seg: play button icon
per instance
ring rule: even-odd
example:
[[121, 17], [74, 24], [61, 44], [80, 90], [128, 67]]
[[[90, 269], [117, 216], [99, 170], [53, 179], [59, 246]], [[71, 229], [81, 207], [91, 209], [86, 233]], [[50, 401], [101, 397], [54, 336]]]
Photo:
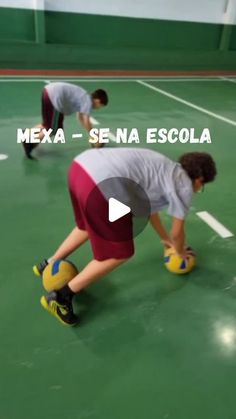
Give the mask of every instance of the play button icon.
[[114, 198], [109, 198], [109, 207], [108, 205], [109, 213], [108, 218], [110, 222], [114, 222], [124, 216], [131, 212], [131, 208]]
[[101, 181], [92, 189], [87, 198], [85, 211], [86, 215], [86, 220], [94, 233], [106, 241], [115, 242], [123, 242], [131, 240], [143, 231], [149, 220], [151, 211], [149, 198], [143, 187], [138, 183], [129, 178], [119, 177], [112, 177]]

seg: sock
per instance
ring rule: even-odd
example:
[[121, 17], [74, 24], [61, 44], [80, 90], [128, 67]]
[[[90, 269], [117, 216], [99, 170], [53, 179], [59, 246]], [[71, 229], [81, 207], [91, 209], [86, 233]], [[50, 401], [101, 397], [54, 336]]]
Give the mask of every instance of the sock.
[[58, 302], [63, 304], [64, 302], [68, 303], [72, 303], [72, 299], [75, 294], [69, 287], [70, 286], [66, 285], [65, 286], [61, 288], [61, 289], [57, 291], [57, 296]]

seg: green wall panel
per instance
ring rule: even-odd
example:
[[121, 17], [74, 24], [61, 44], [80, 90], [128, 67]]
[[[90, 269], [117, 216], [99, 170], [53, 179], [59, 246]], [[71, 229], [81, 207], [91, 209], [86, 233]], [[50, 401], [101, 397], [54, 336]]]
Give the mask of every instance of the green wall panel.
[[195, 49], [210, 50], [217, 49], [219, 42], [221, 31], [221, 25], [217, 25], [200, 23], [180, 22], [163, 20], [141, 19], [83, 14], [66, 13], [58, 12], [46, 12], [46, 24], [47, 42], [51, 43], [68, 44], [91, 45], [138, 47], [154, 47], [160, 49]]
[[220, 51], [187, 51], [177, 50], [156, 51], [153, 49], [139, 48], [138, 53], [134, 48], [92, 47], [78, 46], [52, 45], [46, 44], [12, 45], [6, 44], [0, 46], [0, 68], [45, 69], [102, 69], [156, 70], [236, 70], [236, 52]]
[[231, 39], [230, 44], [230, 48], [231, 50], [235, 50], [236, 52], [236, 26], [233, 26], [232, 28]]
[[34, 22], [34, 12], [33, 10], [6, 8], [0, 8], [0, 41], [13, 41], [17, 42], [22, 41], [34, 41], [35, 37]]
[[[219, 51], [220, 39], [222, 32], [222, 25], [142, 19], [137, 19], [46, 11], [44, 15], [40, 15], [35, 28], [35, 16], [32, 10], [5, 8], [0, 8], [0, 68], [23, 68], [34, 69], [38, 68], [53, 69], [92, 69], [189, 70], [236, 70], [236, 52], [232, 51]], [[230, 48], [236, 50], [236, 27], [233, 27]]]

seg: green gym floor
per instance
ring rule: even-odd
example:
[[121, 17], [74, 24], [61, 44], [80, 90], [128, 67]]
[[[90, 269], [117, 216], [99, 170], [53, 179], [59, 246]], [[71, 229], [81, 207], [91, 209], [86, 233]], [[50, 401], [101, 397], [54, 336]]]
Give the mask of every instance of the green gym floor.
[[[39, 303], [43, 290], [39, 279], [33, 276], [32, 265], [50, 256], [73, 227], [74, 223], [67, 187], [67, 170], [73, 158], [88, 147], [86, 140], [72, 140], [72, 133], [84, 132], [73, 116], [65, 119], [66, 144], [42, 144], [36, 152], [37, 162], [24, 159], [21, 145], [16, 143], [16, 128], [32, 127], [41, 121], [41, 90], [47, 81], [46, 77], [2, 77], [0, 81], [1, 107], [0, 113], [1, 129], [0, 153], [9, 157], [0, 161], [1, 225], [1, 263], [0, 276], [1, 298], [0, 310], [1, 336], [0, 354], [1, 366], [0, 419], [11, 419], [235, 419], [236, 355], [236, 237], [223, 239], [195, 214], [199, 211], [208, 211], [234, 234], [236, 230], [235, 206], [236, 124], [235, 104], [236, 79], [214, 77], [168, 78], [144, 79], [145, 83], [163, 91], [154, 90], [131, 79], [67, 79], [91, 91], [97, 88], [106, 88], [110, 97], [109, 107], [93, 113], [101, 127], [109, 127], [113, 132], [118, 127], [137, 128], [143, 136], [147, 128], [194, 127], [199, 136], [203, 128], [210, 128], [212, 144], [160, 144], [146, 145], [144, 139], [139, 146], [151, 147], [175, 159], [186, 151], [201, 150], [210, 152], [217, 162], [218, 176], [215, 182], [206, 186], [203, 194], [196, 194], [187, 220], [187, 235], [189, 244], [197, 251], [198, 266], [189, 276], [181, 277], [168, 273], [163, 266], [163, 249], [154, 231], [148, 226], [136, 240], [136, 255], [128, 263], [93, 285], [77, 297], [75, 306], [82, 319], [79, 327], [65, 328], [42, 309]], [[81, 270], [92, 257], [90, 248], [88, 243], [71, 258]], [[170, 225], [169, 216], [162, 214], [166, 225]]]

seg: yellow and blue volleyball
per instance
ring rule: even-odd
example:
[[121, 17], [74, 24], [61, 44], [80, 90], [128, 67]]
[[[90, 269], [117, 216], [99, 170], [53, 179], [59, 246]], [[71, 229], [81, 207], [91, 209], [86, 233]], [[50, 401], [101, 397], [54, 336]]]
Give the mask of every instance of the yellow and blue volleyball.
[[76, 266], [72, 263], [68, 261], [64, 260], [55, 260], [57, 261], [50, 262], [43, 271], [42, 280], [43, 285], [46, 291], [49, 292], [60, 289], [73, 279], [78, 273]]
[[164, 255], [164, 262], [165, 266], [169, 272], [176, 274], [185, 274], [191, 272], [194, 267], [196, 264], [196, 258], [193, 254], [189, 254], [186, 259], [181, 258], [172, 248], [169, 248], [165, 250]]

